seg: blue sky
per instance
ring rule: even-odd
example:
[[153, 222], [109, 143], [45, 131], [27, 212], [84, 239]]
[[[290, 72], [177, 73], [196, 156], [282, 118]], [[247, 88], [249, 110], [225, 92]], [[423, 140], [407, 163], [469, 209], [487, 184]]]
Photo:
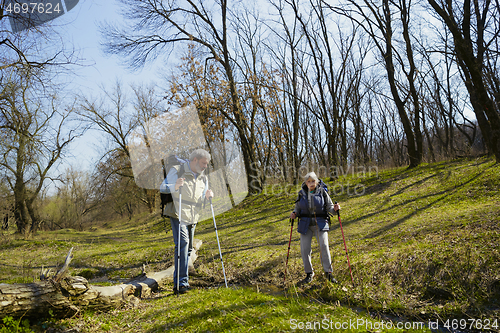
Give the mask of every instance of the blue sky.
[[98, 30], [98, 24], [106, 21], [115, 22], [119, 22], [123, 20], [120, 14], [120, 9], [119, 1], [111, 0], [102, 1], [94, 0], [80, 0], [77, 6], [63, 17], [55, 19], [60, 20], [62, 24], [54, 29], [60, 29], [63, 36], [68, 47], [72, 45], [80, 52], [85, 64], [91, 66], [80, 69], [79, 74], [83, 76], [77, 81], [88, 88], [94, 88], [96, 81], [107, 82], [114, 81], [117, 76], [125, 81], [139, 80], [142, 81], [151, 79], [156, 80], [153, 67], [149, 66], [139, 72], [132, 72], [122, 65], [119, 57], [105, 55], [100, 44], [102, 38]]
[[[84, 65], [71, 67], [76, 74], [64, 79], [70, 86], [70, 91], [96, 97], [101, 95], [101, 86], [111, 87], [118, 79], [126, 86], [132, 83], [143, 83], [148, 84], [161, 81], [158, 75], [158, 69], [152, 64], [139, 71], [132, 71], [125, 66], [119, 57], [106, 55], [100, 44], [102, 38], [98, 29], [98, 24], [105, 21], [116, 22], [123, 20], [120, 13], [120, 2], [113, 0], [81, 0], [74, 8], [63, 16], [55, 19], [51, 23], [56, 31], [62, 35], [66, 49], [75, 48]], [[77, 168], [91, 171], [93, 165], [100, 156], [103, 139], [99, 132], [89, 131], [86, 135], [72, 145], [70, 156], [58, 169], [60, 173], [69, 165], [73, 165]]]

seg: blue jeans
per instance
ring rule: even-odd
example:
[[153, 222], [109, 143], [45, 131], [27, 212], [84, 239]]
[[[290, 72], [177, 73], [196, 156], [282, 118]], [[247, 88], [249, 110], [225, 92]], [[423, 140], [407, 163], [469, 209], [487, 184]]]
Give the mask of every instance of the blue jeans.
[[[182, 223], [180, 227], [180, 267], [179, 286], [189, 286], [188, 279], [189, 279], [188, 272], [189, 257], [193, 249], [193, 241], [194, 233], [196, 225], [187, 225]], [[177, 287], [177, 273], [179, 268], [178, 265], [179, 242], [178, 238], [179, 230], [179, 220], [170, 216], [170, 219], [172, 230], [175, 247], [174, 260], [175, 269], [173, 278], [174, 282], [174, 289], [178, 288]]]

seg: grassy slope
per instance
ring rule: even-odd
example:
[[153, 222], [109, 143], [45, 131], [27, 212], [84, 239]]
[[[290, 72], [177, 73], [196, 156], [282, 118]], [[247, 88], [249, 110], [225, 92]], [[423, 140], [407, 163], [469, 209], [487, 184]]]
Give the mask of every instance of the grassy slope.
[[[291, 317], [301, 321], [317, 321], [326, 318], [333, 321], [366, 319], [366, 315], [350, 309], [368, 308], [373, 312], [398, 315], [425, 321], [431, 318], [456, 318], [465, 314], [474, 318], [498, 318], [500, 301], [499, 208], [500, 168], [491, 159], [463, 160], [424, 165], [409, 171], [403, 168], [343, 176], [334, 184], [330, 184], [333, 199], [342, 204], [342, 220], [356, 286], [351, 286], [340, 228], [335, 218], [329, 234], [334, 273], [341, 285], [327, 284], [321, 274], [317, 274], [314, 282], [306, 288], [295, 288], [294, 284], [303, 277], [298, 235], [294, 229], [288, 267], [287, 292], [283, 292], [283, 272], [290, 232], [288, 217], [296, 197], [296, 189], [284, 194], [279, 186], [268, 187], [263, 194], [246, 199], [238, 208], [216, 217], [227, 277], [235, 289], [212, 289], [224, 283], [212, 220], [198, 224], [195, 236], [204, 242], [196, 265], [198, 276], [192, 279], [192, 284], [200, 289], [181, 298], [169, 297], [172, 291], [164, 290], [156, 298], [142, 302], [138, 309], [91, 315], [87, 313], [80, 318], [67, 321], [69, 325], [85, 326], [86, 330], [135, 331], [161, 331], [169, 327], [180, 331], [252, 328], [270, 331], [289, 330]], [[164, 233], [159, 218], [143, 215], [131, 221], [117, 222], [92, 231], [78, 232], [70, 230], [41, 234], [29, 241], [6, 238], [2, 241], [0, 256], [2, 282], [29, 282], [37, 272], [33, 267], [61, 262], [70, 246], [75, 246], [75, 258], [72, 263], [73, 273], [93, 277], [105, 275], [112, 279], [129, 278], [139, 274], [144, 263], [152, 270], [164, 269], [173, 262], [171, 231]], [[313, 264], [317, 272], [321, 271], [318, 250], [313, 247]], [[14, 259], [13, 255], [21, 253], [22, 259]]]

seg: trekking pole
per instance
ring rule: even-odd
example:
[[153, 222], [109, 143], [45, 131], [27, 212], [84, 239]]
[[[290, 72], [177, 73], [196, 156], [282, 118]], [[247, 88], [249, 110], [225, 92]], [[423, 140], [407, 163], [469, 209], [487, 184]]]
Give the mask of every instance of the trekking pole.
[[178, 234], [178, 240], [177, 245], [178, 249], [177, 258], [177, 296], [179, 296], [180, 292], [180, 284], [179, 286], [180, 280], [180, 262], [181, 242], [181, 230], [182, 212], [181, 207], [182, 199], [182, 186], [180, 186], [179, 189], [179, 211], [178, 215], [179, 219]]
[[217, 227], [216, 225], [215, 216], [212, 203], [212, 199], [211, 196], [209, 200], [210, 202], [211, 210], [213, 218], [214, 226], [217, 240], [220, 257], [221, 261], [222, 267], [225, 283], [226, 288], [228, 288], [226, 276], [224, 266], [223, 261], [220, 244], [219, 240]]
[[291, 243], [292, 234], [293, 230], [294, 219], [290, 219], [291, 223], [291, 228], [289, 242], [288, 246], [288, 250], [286, 262], [284, 278], [284, 285], [286, 281], [287, 269], [288, 262], [290, 249]]
[[[354, 287], [354, 282], [352, 272], [347, 248], [345, 239], [342, 225], [340, 215], [340, 210], [337, 210], [337, 214], [339, 223], [340, 225], [341, 231], [343, 238], [344, 245], [347, 258], [348, 265], [350, 273], [351, 279], [353, 285]], [[337, 202], [334, 203], [337, 204]]]

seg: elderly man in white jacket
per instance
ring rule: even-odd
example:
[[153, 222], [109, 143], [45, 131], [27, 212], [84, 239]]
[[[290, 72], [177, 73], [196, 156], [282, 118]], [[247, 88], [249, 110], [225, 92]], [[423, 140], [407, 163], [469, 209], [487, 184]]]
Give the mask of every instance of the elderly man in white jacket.
[[[205, 171], [210, 161], [210, 154], [206, 151], [202, 149], [197, 149], [191, 153], [188, 161], [179, 165], [174, 166], [170, 169], [164, 182], [162, 188], [168, 187], [169, 191], [172, 195], [173, 201], [166, 204], [164, 211], [164, 215], [170, 218], [175, 246], [175, 254], [179, 254], [179, 245], [180, 247], [180, 260], [175, 260], [174, 283], [174, 292], [182, 294], [186, 292], [190, 289], [188, 271], [189, 256], [193, 247], [193, 240], [195, 228], [200, 216], [200, 211], [202, 208], [205, 200], [209, 200], [213, 196], [213, 192], [208, 188], [208, 179]], [[180, 190], [182, 194], [180, 212], [178, 206], [179, 194]], [[179, 229], [180, 227], [180, 240], [179, 238]], [[179, 213], [181, 218], [179, 222]]]

